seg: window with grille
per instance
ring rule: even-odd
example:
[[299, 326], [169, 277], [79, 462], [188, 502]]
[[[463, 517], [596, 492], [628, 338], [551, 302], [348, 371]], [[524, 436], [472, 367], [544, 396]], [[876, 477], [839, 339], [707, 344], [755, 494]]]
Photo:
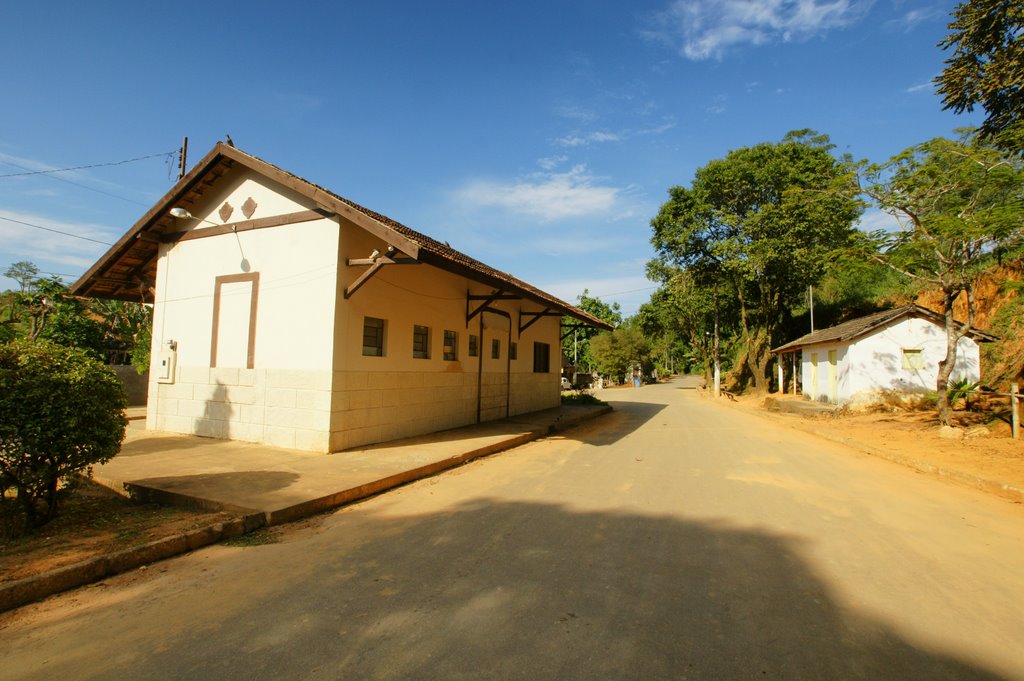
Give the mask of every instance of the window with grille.
[[429, 359], [429, 328], [425, 326], [414, 325], [413, 330], [413, 358]]
[[491, 353], [492, 359], [500, 359], [500, 340], [496, 339], [492, 339], [492, 351]]
[[363, 340], [362, 354], [365, 356], [384, 356], [384, 348], [385, 330], [386, 324], [385, 320], [371, 317], [364, 317]]
[[455, 361], [458, 357], [458, 336], [457, 332], [450, 330], [444, 330], [444, 337], [443, 358], [447, 361]]
[[474, 357], [478, 356], [479, 352], [478, 341], [478, 336], [474, 335], [469, 335], [469, 345], [468, 352], [469, 356]]

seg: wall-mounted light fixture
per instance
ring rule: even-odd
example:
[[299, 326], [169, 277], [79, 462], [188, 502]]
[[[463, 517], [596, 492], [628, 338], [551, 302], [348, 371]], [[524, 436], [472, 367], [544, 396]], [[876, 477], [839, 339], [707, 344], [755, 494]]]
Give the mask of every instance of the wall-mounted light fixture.
[[[168, 212], [171, 216], [177, 219], [192, 219], [207, 223], [218, 227], [223, 226], [206, 219], [197, 217], [192, 214], [185, 208], [176, 206], [171, 208]], [[245, 256], [237, 231], [237, 226], [232, 223], [231, 228], [233, 233], [235, 233], [242, 259], [240, 263], [240, 267], [243, 272], [249, 272], [251, 269], [251, 264]]]

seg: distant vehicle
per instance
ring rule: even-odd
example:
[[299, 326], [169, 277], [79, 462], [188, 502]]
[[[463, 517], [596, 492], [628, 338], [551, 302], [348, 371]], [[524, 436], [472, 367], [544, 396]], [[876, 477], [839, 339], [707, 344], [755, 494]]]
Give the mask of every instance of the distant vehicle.
[[572, 385], [567, 377], [561, 377], [561, 390], [568, 390], [572, 389]]

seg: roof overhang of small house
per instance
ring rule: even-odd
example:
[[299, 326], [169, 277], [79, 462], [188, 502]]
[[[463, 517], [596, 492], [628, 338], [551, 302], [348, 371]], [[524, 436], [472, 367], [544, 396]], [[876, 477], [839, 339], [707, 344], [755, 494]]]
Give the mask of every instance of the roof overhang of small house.
[[[879, 312], [847, 321], [840, 324], [813, 332], [771, 350], [775, 354], [794, 352], [808, 346], [830, 343], [835, 344], [849, 344], [891, 323], [907, 317], [923, 318], [941, 326], [945, 326], [945, 318], [942, 314], [915, 304], [912, 304]], [[978, 342], [992, 342], [999, 339], [995, 336], [973, 327], [969, 327], [965, 335]]]
[[189, 210], [197, 205], [220, 179], [240, 166], [258, 173], [307, 198], [317, 206], [316, 210], [268, 219], [243, 221], [200, 230], [206, 235], [270, 227], [297, 221], [327, 217], [348, 221], [376, 236], [399, 251], [409, 260], [441, 269], [487, 286], [506, 299], [522, 299], [540, 306], [541, 310], [523, 313], [535, 320], [543, 316], [567, 316], [584, 325], [611, 330], [610, 324], [511, 275], [493, 268], [425, 235], [227, 144], [219, 143], [182, 178], [148, 211], [71, 287], [72, 295], [153, 303], [160, 244], [185, 239], [188, 232], [180, 231], [169, 209], [179, 207]]

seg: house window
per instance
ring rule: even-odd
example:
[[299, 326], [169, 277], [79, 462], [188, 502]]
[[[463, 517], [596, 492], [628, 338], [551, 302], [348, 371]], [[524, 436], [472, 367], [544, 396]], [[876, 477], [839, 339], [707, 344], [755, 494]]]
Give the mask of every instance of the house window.
[[413, 358], [429, 359], [429, 327], [424, 326], [414, 325], [413, 330]]
[[384, 351], [385, 321], [381, 319], [370, 317], [364, 317], [363, 340], [362, 354], [365, 356], [384, 356]]
[[500, 340], [496, 339], [492, 339], [492, 351], [491, 353], [492, 359], [500, 359]]
[[509, 349], [509, 358], [512, 360], [516, 360], [518, 355], [517, 344], [516, 342], [511, 342]]
[[550, 370], [550, 345], [546, 343], [534, 342], [534, 362], [533, 371], [536, 373], [548, 373]]
[[478, 356], [479, 352], [478, 343], [478, 336], [474, 335], [469, 335], [469, 341], [468, 356], [474, 357]]
[[443, 358], [447, 361], [456, 361], [458, 357], [457, 347], [458, 349], [458, 336], [457, 332], [450, 330], [444, 330], [444, 337]]
[[902, 368], [908, 370], [919, 370], [924, 369], [924, 357], [922, 349], [902, 348]]

